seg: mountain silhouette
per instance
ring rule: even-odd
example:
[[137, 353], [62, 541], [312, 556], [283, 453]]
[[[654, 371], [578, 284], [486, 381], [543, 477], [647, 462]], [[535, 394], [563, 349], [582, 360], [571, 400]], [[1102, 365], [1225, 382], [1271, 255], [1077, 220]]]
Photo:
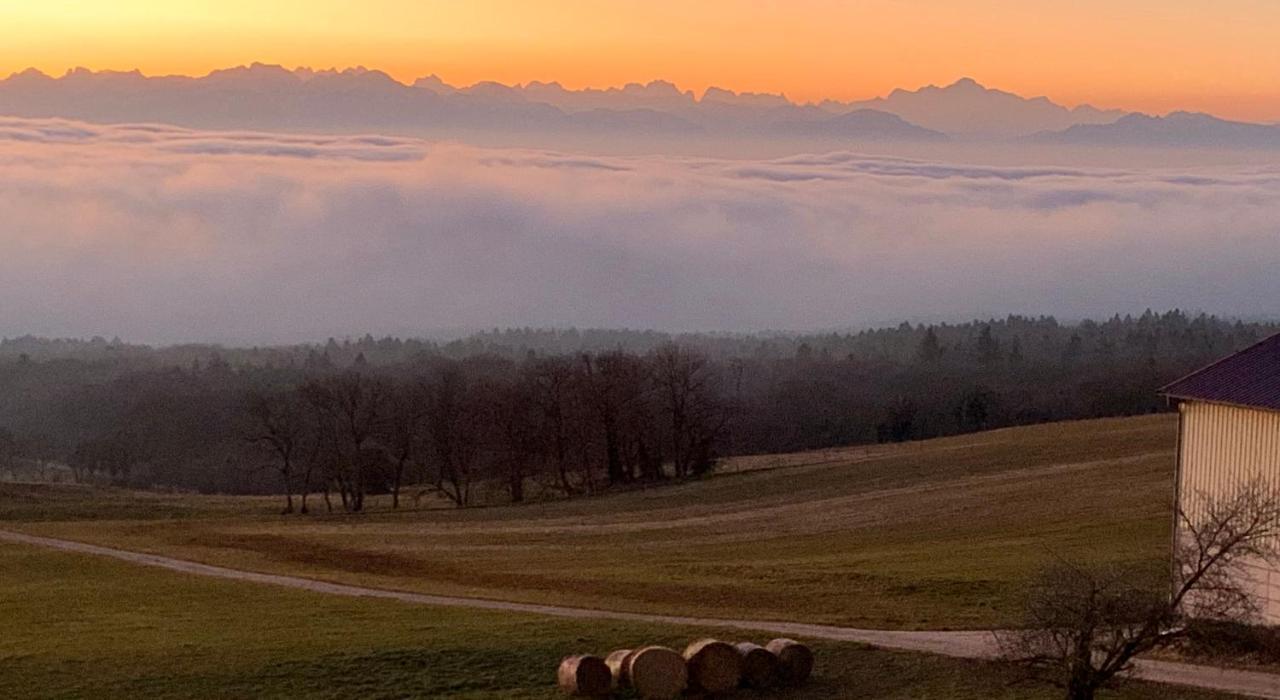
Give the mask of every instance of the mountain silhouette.
[[914, 91], [896, 89], [886, 97], [851, 103], [826, 102], [823, 106], [828, 109], [843, 110], [850, 108], [874, 109], [895, 114], [919, 126], [950, 134], [990, 137], [1005, 137], [1034, 134], [1038, 132], [1065, 129], [1077, 124], [1094, 124], [1115, 121], [1125, 114], [1119, 110], [1100, 110], [1087, 105], [1071, 109], [1055, 103], [1045, 97], [1025, 98], [1010, 92], [987, 88], [971, 78], [964, 78], [944, 87], [930, 85]]
[[700, 96], [661, 80], [609, 88], [569, 89], [554, 81], [511, 85], [488, 81], [457, 87], [432, 74], [406, 85], [382, 71], [362, 67], [318, 70], [256, 63], [211, 72], [203, 77], [145, 75], [140, 72], [93, 71], [77, 67], [56, 78], [30, 68], [0, 81], [0, 115], [33, 118], [62, 118], [101, 123], [161, 123], [193, 128], [232, 130], [370, 132], [461, 140], [487, 145], [547, 147], [641, 143], [657, 151], [707, 140], [728, 144], [747, 139], [798, 150], [851, 147], [866, 141], [936, 142], [946, 139], [1061, 144], [1212, 148], [1276, 148], [1280, 142], [1280, 126], [1236, 122], [1180, 111], [1161, 118], [1085, 106], [1067, 108], [1044, 97], [1026, 98], [964, 78], [948, 85], [895, 90], [885, 97], [850, 103], [797, 104], [781, 94], [741, 93], [713, 86]]
[[1139, 114], [1130, 114], [1111, 124], [1099, 125], [1077, 125], [1061, 131], [1038, 134], [1033, 137], [1037, 141], [1050, 143], [1095, 146], [1182, 147], [1230, 149], [1280, 149], [1280, 126], [1225, 120], [1208, 114], [1179, 111], [1162, 117]]
[[710, 88], [700, 99], [668, 82], [632, 83], [619, 88], [570, 90], [555, 82], [512, 85], [484, 81], [467, 87], [452, 86], [432, 74], [406, 86], [383, 72], [360, 67], [341, 70], [286, 69], [280, 66], [257, 63], [212, 72], [204, 77], [166, 76], [75, 70], [57, 78], [30, 69], [0, 81], [0, 115], [35, 118], [57, 117], [103, 123], [156, 122], [194, 128], [231, 129], [372, 131], [460, 139], [483, 133], [503, 143], [543, 144], [535, 135], [552, 136], [559, 140], [603, 135], [683, 138], [711, 134], [724, 138], [784, 136], [839, 146], [851, 139], [933, 139], [939, 135], [883, 113], [836, 115], [813, 106], [793, 104], [784, 97]]

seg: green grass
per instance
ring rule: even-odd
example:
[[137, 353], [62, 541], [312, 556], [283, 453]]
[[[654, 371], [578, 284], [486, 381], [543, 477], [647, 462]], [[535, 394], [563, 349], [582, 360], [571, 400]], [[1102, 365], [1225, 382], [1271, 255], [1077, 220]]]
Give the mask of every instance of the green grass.
[[280, 500], [275, 498], [211, 496], [134, 491], [126, 489], [84, 485], [0, 482], [0, 524], [23, 522], [74, 522], [119, 520], [142, 521], [220, 517], [227, 518], [257, 518], [280, 511]]
[[[563, 655], [655, 643], [679, 646], [709, 631], [674, 627], [557, 619], [409, 605], [390, 601], [353, 599], [245, 583], [201, 578], [104, 559], [0, 544], [0, 698], [31, 698], [376, 698], [547, 699], [560, 697], [553, 686], [554, 666]], [[1051, 689], [1017, 684], [1007, 670], [992, 664], [877, 650], [854, 644], [814, 643], [818, 661], [813, 683], [800, 690], [764, 694], [740, 693], [737, 698], [766, 697], [793, 700], [872, 698], [1039, 699], [1059, 696]], [[1210, 699], [1224, 696], [1135, 683], [1108, 697], [1134, 699]]]
[[125, 495], [112, 491], [101, 502], [92, 491], [79, 492], [60, 506], [15, 506], [0, 495], [0, 515], [6, 527], [237, 567], [414, 591], [647, 612], [805, 621], [883, 628], [983, 628], [1016, 623], [1019, 597], [1029, 576], [1055, 556], [1161, 567], [1168, 552], [1175, 420], [1168, 415], [1041, 425], [910, 444], [736, 460], [719, 476], [695, 483], [637, 491], [599, 498], [459, 511], [380, 512], [357, 516], [278, 517], [274, 501], [147, 495], [136, 518]]

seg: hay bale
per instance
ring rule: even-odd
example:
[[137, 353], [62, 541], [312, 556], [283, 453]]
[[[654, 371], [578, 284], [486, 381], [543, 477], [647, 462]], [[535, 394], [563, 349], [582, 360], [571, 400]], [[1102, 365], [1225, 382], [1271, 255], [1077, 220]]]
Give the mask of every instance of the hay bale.
[[611, 677], [609, 669], [604, 660], [591, 655], [577, 655], [563, 659], [558, 670], [558, 684], [561, 690], [571, 695], [582, 697], [607, 697], [611, 691]]
[[628, 666], [629, 661], [634, 652], [628, 648], [611, 652], [605, 659], [606, 664], [609, 668], [612, 676], [613, 685], [614, 689], [620, 689], [629, 687]]
[[777, 656], [767, 649], [751, 642], [741, 642], [734, 646], [741, 660], [742, 676], [742, 684], [747, 687], [760, 689], [772, 687], [778, 680], [780, 662]]
[[625, 676], [631, 686], [643, 700], [673, 700], [681, 695], [688, 683], [687, 666], [680, 654], [666, 647], [651, 646], [634, 651], [627, 659], [625, 665]]
[[774, 654], [779, 659], [779, 679], [784, 685], [795, 686], [805, 683], [811, 675], [814, 663], [813, 654], [808, 647], [793, 640], [787, 639], [776, 639], [766, 644], [766, 649]]
[[712, 639], [703, 639], [691, 643], [684, 652], [684, 658], [688, 665], [689, 684], [692, 688], [714, 694], [727, 692], [738, 687], [741, 677], [741, 658], [734, 647], [724, 642]]

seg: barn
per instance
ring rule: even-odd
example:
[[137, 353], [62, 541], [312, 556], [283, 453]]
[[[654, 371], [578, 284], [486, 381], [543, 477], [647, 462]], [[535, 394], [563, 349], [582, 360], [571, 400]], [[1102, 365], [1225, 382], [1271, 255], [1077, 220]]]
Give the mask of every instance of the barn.
[[[1161, 392], [1178, 405], [1179, 427], [1176, 473], [1176, 498], [1180, 507], [1191, 513], [1193, 500], [1199, 496], [1227, 496], [1240, 485], [1260, 480], [1280, 486], [1280, 335], [1275, 335], [1165, 386]], [[1265, 623], [1280, 624], [1280, 570], [1260, 563], [1252, 571], [1252, 583]]]

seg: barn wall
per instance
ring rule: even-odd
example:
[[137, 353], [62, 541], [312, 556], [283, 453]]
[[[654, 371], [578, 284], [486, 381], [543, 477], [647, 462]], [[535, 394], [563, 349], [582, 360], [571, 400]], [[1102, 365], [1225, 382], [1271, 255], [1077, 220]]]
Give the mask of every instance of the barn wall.
[[[1181, 421], [1178, 492], [1181, 507], [1194, 517], [1196, 503], [1203, 497], [1229, 497], [1239, 485], [1258, 480], [1280, 487], [1280, 412], [1250, 409], [1202, 402], [1185, 402], [1180, 405]], [[1256, 592], [1266, 623], [1280, 625], [1280, 570], [1261, 563], [1252, 568], [1249, 585]]]
[[1181, 403], [1182, 418], [1181, 454], [1179, 493], [1186, 499], [1200, 493], [1208, 495], [1227, 495], [1240, 484], [1260, 478], [1274, 484], [1280, 484], [1280, 412], [1247, 409], [1224, 405], [1198, 402]]

